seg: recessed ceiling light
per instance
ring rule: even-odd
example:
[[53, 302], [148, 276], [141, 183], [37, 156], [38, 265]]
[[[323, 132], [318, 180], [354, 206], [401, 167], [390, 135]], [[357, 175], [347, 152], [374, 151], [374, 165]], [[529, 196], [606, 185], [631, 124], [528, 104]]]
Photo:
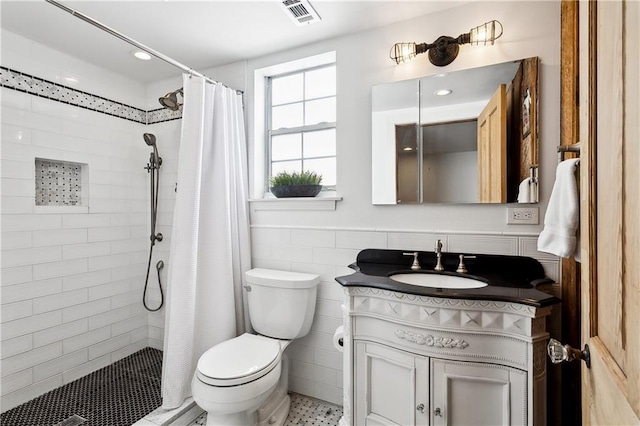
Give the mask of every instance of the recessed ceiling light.
[[438, 96], [446, 96], [452, 93], [452, 90], [448, 89], [441, 89], [434, 92], [434, 94]]
[[143, 51], [132, 51], [131, 54], [135, 57], [141, 60], [147, 61], [152, 59], [152, 56], [149, 54]]

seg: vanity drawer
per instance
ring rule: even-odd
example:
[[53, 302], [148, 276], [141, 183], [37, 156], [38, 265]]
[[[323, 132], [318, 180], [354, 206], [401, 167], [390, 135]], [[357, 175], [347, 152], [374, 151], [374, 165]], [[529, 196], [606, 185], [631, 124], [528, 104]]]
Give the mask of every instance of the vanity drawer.
[[354, 316], [352, 326], [352, 338], [376, 342], [394, 347], [398, 347], [417, 354], [457, 360], [497, 363], [524, 370], [529, 369], [528, 348], [528, 343], [516, 337], [492, 334], [485, 332], [461, 332], [447, 329], [423, 328], [368, 316]]

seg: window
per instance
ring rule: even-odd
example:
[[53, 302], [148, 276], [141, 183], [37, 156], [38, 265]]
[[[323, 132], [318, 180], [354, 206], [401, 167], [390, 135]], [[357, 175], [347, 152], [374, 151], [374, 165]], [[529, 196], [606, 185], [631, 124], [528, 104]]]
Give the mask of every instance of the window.
[[336, 184], [336, 70], [335, 63], [288, 73], [266, 77], [266, 108], [267, 178], [283, 171], [293, 172], [312, 171], [322, 175], [324, 188], [334, 189]]

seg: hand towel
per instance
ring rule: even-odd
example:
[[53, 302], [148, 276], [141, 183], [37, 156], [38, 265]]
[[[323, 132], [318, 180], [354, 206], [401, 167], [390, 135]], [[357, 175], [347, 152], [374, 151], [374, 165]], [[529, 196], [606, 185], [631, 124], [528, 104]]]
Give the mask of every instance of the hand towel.
[[532, 180], [530, 177], [526, 177], [519, 185], [517, 203], [531, 203], [531, 190]]
[[544, 228], [538, 239], [538, 250], [562, 257], [571, 257], [576, 253], [577, 241], [576, 231], [579, 223], [579, 206], [578, 189], [575, 174], [576, 167], [579, 163], [579, 159], [570, 159], [561, 162], [557, 168], [555, 181], [545, 216], [544, 223]]
[[530, 187], [530, 197], [529, 199], [530, 203], [536, 203], [539, 201], [538, 196], [538, 184], [537, 179], [533, 179], [531, 182]]

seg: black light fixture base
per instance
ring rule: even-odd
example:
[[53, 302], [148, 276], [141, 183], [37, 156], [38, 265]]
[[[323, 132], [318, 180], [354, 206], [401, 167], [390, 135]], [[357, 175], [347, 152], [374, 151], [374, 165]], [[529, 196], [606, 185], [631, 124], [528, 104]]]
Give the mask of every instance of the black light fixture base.
[[459, 45], [457, 39], [445, 36], [440, 36], [433, 44], [429, 46], [428, 55], [429, 60], [433, 65], [440, 66], [444, 66], [448, 65], [455, 60], [459, 52]]

